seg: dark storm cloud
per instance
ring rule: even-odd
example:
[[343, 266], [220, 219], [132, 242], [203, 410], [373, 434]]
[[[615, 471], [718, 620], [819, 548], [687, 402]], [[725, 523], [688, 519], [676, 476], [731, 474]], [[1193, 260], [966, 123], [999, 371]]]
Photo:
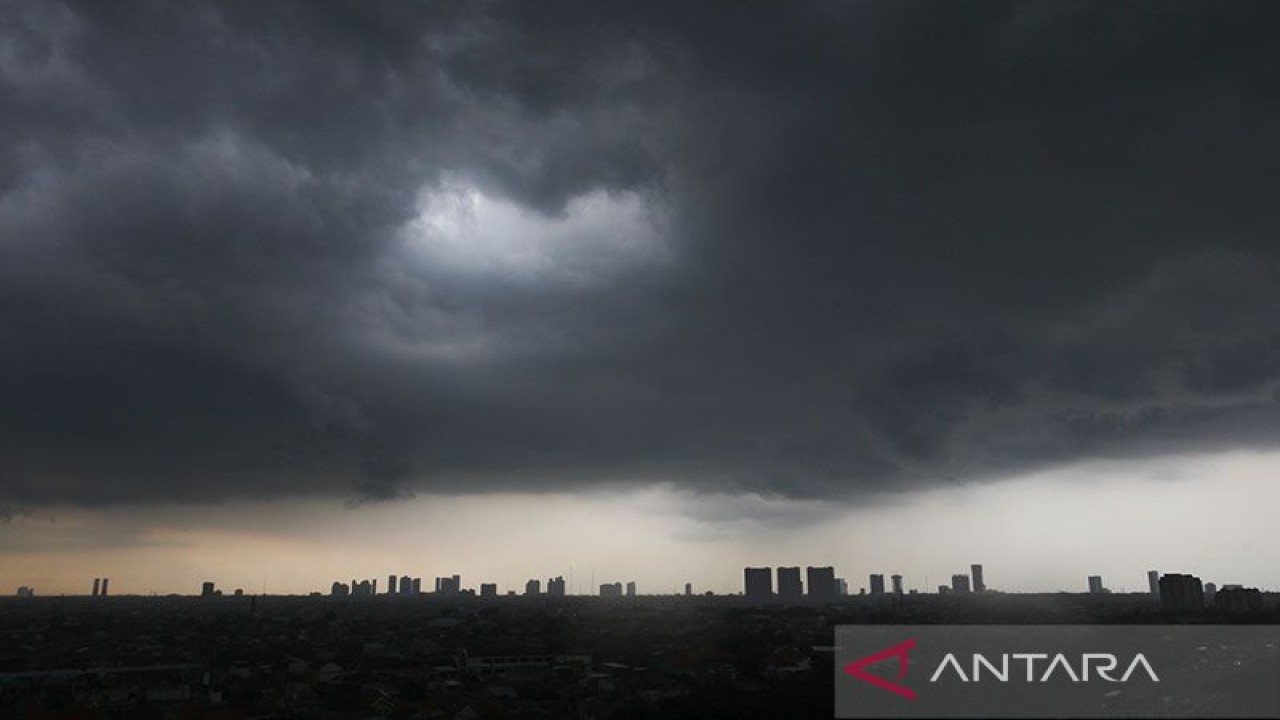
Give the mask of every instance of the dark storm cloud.
[[[985, 477], [1082, 458], [1270, 444], [1280, 418], [1280, 297], [1277, 228], [1279, 13], [1268, 4], [739, 4], [85, 3], [0, 3], [0, 478], [0, 504], [105, 503], [321, 493], [392, 499], [419, 490], [477, 491], [671, 479], [691, 488], [831, 497]], [[473, 193], [523, 209], [446, 254], [423, 246], [423, 218]], [[643, 253], [611, 235], [641, 232], [619, 213], [641, 204], [653, 217]]]

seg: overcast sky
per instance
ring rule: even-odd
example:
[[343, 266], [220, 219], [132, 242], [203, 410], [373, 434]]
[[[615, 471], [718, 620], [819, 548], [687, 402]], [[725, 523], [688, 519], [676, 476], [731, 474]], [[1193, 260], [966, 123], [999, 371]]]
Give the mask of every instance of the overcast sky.
[[121, 591], [184, 590], [200, 578], [247, 584], [279, 572], [282, 592], [325, 587], [332, 578], [461, 572], [474, 582], [576, 572], [641, 578], [657, 592], [690, 580], [723, 591], [738, 590], [742, 564], [836, 564], [857, 588], [869, 565], [866, 528], [912, 528], [891, 561], [919, 583], [978, 561], [1019, 571], [989, 585], [1018, 589], [1075, 588], [1093, 557], [1138, 590], [1147, 566], [1280, 587], [1280, 528], [1258, 508], [1280, 506], [1280, 274], [1280, 6], [1271, 3], [601, 2], [0, 2], [0, 518], [0, 593], [18, 584], [76, 593], [96, 574], [135, 578]]

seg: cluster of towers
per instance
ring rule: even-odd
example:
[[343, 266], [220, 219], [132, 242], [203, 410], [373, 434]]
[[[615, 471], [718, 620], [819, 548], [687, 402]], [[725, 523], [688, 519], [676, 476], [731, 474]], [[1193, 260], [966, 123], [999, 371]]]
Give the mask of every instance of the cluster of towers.
[[[840, 594], [839, 590], [844, 584], [843, 580], [835, 577], [834, 568], [829, 566], [821, 567], [806, 567], [806, 577], [808, 588], [808, 598], [834, 598]], [[744, 569], [744, 590], [747, 597], [757, 599], [765, 599], [774, 597], [772, 567], [749, 567]], [[799, 566], [792, 567], [778, 567], [777, 572], [777, 598], [799, 598], [805, 596]]]
[[[624, 587], [622, 582], [615, 582], [613, 583], [606, 583], [599, 586], [599, 593], [600, 597], [605, 597], [616, 598], [624, 596]], [[636, 582], [632, 581], [626, 583], [625, 588], [625, 597], [636, 597]]]
[[108, 596], [109, 578], [93, 578], [92, 595], [94, 597], [103, 597]]

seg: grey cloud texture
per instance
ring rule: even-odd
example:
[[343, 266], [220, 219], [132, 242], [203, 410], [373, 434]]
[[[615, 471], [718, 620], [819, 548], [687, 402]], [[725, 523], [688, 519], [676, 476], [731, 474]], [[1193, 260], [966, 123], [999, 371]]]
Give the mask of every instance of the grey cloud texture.
[[662, 481], [699, 491], [842, 498], [991, 477], [1076, 459], [1274, 444], [1280, 371], [1277, 123], [1280, 13], [1269, 4], [735, 3], [28, 3], [0, 2], [0, 506], [133, 503], [317, 494], [379, 499], [423, 491], [474, 492]]

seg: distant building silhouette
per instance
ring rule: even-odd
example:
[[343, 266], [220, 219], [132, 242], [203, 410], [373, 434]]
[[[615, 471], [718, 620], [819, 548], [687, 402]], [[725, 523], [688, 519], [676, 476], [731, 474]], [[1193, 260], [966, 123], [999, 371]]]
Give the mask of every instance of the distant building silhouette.
[[387, 590], [388, 595], [396, 594], [397, 590], [397, 576], [394, 574], [390, 574], [388, 577]]
[[101, 584], [100, 592], [99, 596], [104, 597], [108, 596], [109, 578], [103, 577]]
[[693, 586], [691, 582], [686, 582], [684, 588], [684, 592], [685, 596], [692, 596], [693, 592]]
[[554, 597], [566, 597], [566, 581], [562, 576], [558, 576], [548, 580], [548, 586], [547, 591], [549, 596]]
[[35, 597], [35, 589], [24, 585], [19, 587], [17, 590], [16, 595], [18, 597], [30, 598]]
[[210, 581], [205, 581], [202, 585], [201, 597], [210, 597], [214, 596], [215, 588], [215, 583]]
[[413, 579], [411, 585], [411, 594], [416, 596], [421, 594], [421, 579], [422, 578], [418, 577]]
[[1200, 578], [1188, 574], [1166, 573], [1159, 580], [1160, 599], [1162, 608], [1168, 610], [1179, 610], [1196, 611], [1204, 609], [1204, 590]]
[[458, 595], [461, 591], [461, 587], [460, 576], [456, 574], [448, 577], [437, 577], [435, 581], [435, 593], [442, 595]]
[[497, 585], [494, 583], [482, 583], [480, 586], [480, 597], [497, 597]]
[[1101, 576], [1094, 575], [1092, 576], [1088, 576], [1088, 590], [1090, 594], [1101, 594], [1105, 592], [1105, 590]]
[[607, 583], [600, 585], [599, 590], [600, 597], [615, 598], [620, 598], [622, 595], [623, 587], [621, 582], [616, 582], [612, 583]]
[[402, 575], [399, 579], [399, 589], [398, 594], [405, 595], [411, 595], [413, 592], [413, 579], [407, 575]]
[[883, 595], [885, 592], [885, 583], [883, 574], [869, 574], [869, 594], [874, 595]]
[[837, 596], [848, 596], [848, 585], [846, 579], [842, 578], [835, 578], [836, 590]]
[[836, 598], [836, 589], [834, 568], [829, 566], [817, 567], [806, 567], [806, 576], [808, 588], [808, 597], [813, 598]]
[[971, 564], [972, 590], [976, 593], [982, 593], [986, 591], [986, 587], [983, 574], [983, 566], [980, 564]]
[[1160, 575], [1157, 570], [1148, 570], [1147, 575], [1150, 595], [1157, 600], [1160, 598], [1160, 594], [1159, 579]]
[[755, 568], [749, 567], [744, 569], [744, 591], [747, 598], [762, 599], [768, 599], [772, 597], [772, 572], [770, 567]]
[[798, 567], [777, 567], [777, 593], [779, 597], [795, 599], [803, 597], [803, 587], [800, 568]]
[[336, 597], [347, 597], [350, 593], [350, 586], [344, 583], [337, 581], [333, 581], [331, 588], [331, 596]]
[[952, 579], [951, 588], [953, 592], [967, 594], [971, 592], [970, 579], [968, 575], [964, 574], [953, 574]]
[[541, 595], [541, 581], [537, 579], [531, 579], [526, 582], [525, 589], [525, 596], [536, 596]]
[[92, 596], [95, 597], [99, 596], [101, 579], [99, 578], [94, 578], [93, 581], [92, 592]]
[[[1203, 588], [1204, 586], [1205, 603], [1206, 607], [1211, 607], [1214, 603], [1218, 589], [1214, 583], [1210, 582], [1205, 582]], [[1224, 589], [1228, 589], [1225, 586]]]
[[894, 595], [902, 596], [903, 592], [903, 576], [899, 574], [895, 574], [891, 576], [892, 586], [892, 591]]
[[946, 585], [938, 585], [938, 594], [947, 594], [951, 592], [951, 587]]
[[1261, 612], [1265, 607], [1263, 598], [1259, 588], [1245, 588], [1238, 585], [1225, 585], [1216, 594], [1213, 603], [1215, 609], [1229, 613], [1238, 614]]
[[630, 581], [626, 583], [626, 597], [636, 597], [636, 581]]

